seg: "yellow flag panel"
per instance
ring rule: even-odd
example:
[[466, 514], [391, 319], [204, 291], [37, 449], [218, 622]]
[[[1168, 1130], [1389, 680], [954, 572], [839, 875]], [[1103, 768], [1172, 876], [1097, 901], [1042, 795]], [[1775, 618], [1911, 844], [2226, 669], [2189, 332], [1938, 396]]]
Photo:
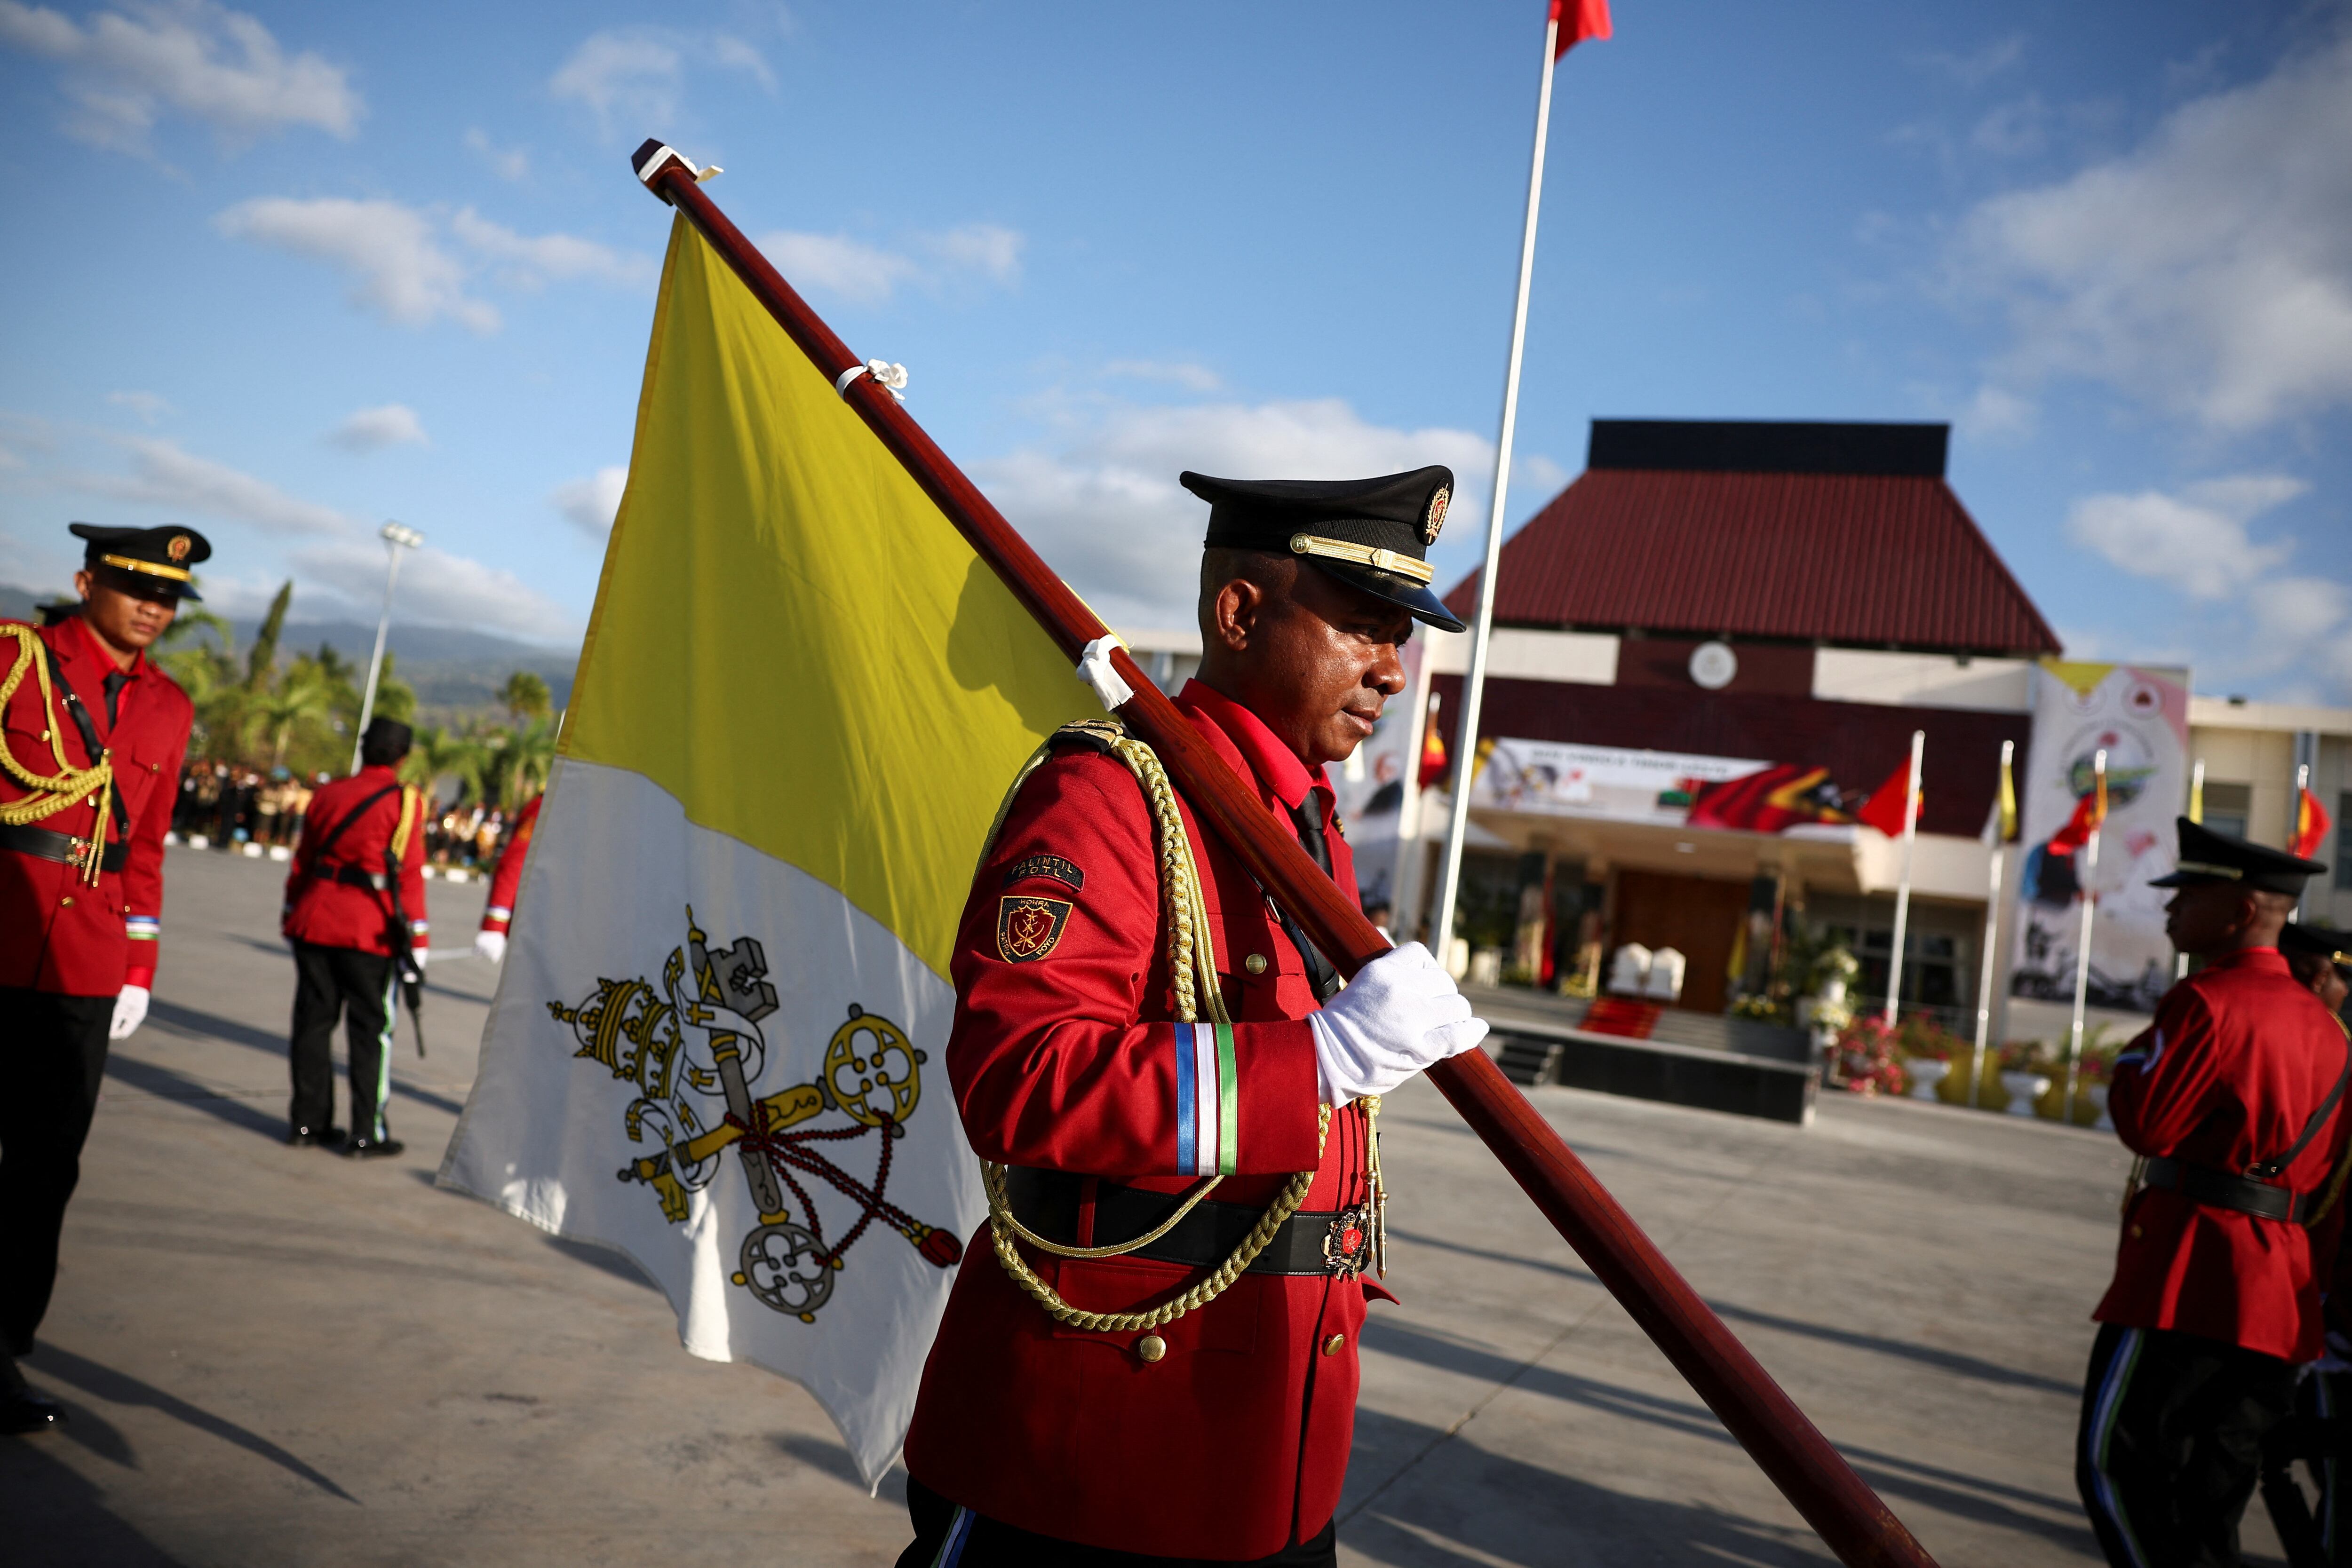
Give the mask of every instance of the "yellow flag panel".
[[566, 755], [644, 774], [682, 802], [688, 819], [788, 862], [838, 890], [943, 977], [972, 867], [1002, 791], [1027, 754], [1057, 725], [1100, 710], [1061, 653], [727, 266], [681, 217], [673, 225], [638, 414], [629, 479], [614, 528], [565, 729]]

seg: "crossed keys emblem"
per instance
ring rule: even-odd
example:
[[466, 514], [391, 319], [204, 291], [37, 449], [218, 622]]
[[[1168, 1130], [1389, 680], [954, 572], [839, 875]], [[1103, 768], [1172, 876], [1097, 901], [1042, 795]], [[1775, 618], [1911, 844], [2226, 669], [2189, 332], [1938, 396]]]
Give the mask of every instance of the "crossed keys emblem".
[[[645, 979], [598, 979], [596, 992], [574, 1007], [551, 1000], [550, 1013], [573, 1030], [581, 1056], [599, 1061], [638, 1091], [622, 1118], [630, 1141], [653, 1147], [617, 1170], [618, 1179], [649, 1186], [671, 1224], [688, 1218], [691, 1194], [709, 1186], [733, 1145], [760, 1221], [743, 1239], [732, 1281], [770, 1309], [812, 1322], [829, 1298], [847, 1251], [877, 1220], [905, 1237], [930, 1264], [948, 1269], [962, 1256], [957, 1236], [918, 1220], [886, 1197], [893, 1154], [919, 1104], [926, 1052], [914, 1047], [898, 1025], [853, 1003], [829, 1040], [815, 1079], [755, 1099], [751, 1088], [764, 1069], [768, 1043], [760, 1024], [779, 1008], [760, 942], [744, 935], [730, 946], [712, 947], [688, 908], [688, 940], [667, 956], [659, 989]], [[848, 1199], [856, 1211], [834, 1241], [803, 1177], [810, 1177]], [[823, 1150], [876, 1137], [874, 1176], [863, 1180]]]

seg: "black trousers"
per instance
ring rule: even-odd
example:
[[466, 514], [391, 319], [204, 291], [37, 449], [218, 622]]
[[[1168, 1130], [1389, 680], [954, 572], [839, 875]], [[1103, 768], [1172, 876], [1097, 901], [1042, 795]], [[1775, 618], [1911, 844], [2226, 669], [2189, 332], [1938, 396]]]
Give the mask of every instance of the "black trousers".
[[289, 1111], [290, 1126], [322, 1132], [332, 1124], [331, 1040], [338, 1019], [346, 1020], [352, 1135], [379, 1141], [387, 1137], [384, 1105], [388, 1092], [396, 975], [393, 958], [356, 949], [323, 946], [294, 941], [297, 973], [289, 1048], [292, 1096]]
[[[1017, 1529], [960, 1507], [908, 1477], [907, 1502], [917, 1537], [898, 1560], [898, 1568], [1234, 1568], [1221, 1560], [1164, 1557], [1079, 1545]], [[1329, 1568], [1336, 1563], [1335, 1526], [1328, 1521], [1316, 1536], [1239, 1568]]]
[[58, 1265], [59, 1235], [103, 1077], [115, 998], [67, 996], [18, 988], [0, 988], [0, 1072], [6, 1074], [0, 1093], [0, 1340], [13, 1355], [26, 1354], [49, 1302]]
[[2086, 1380], [2077, 1448], [2077, 1485], [2103, 1550], [2116, 1568], [2239, 1568], [2238, 1524], [2259, 1476], [2263, 1436], [2293, 1409], [2297, 1369], [2289, 1362], [2227, 1343], [2172, 1331], [2127, 1329], [2106, 1323], [2095, 1340]]

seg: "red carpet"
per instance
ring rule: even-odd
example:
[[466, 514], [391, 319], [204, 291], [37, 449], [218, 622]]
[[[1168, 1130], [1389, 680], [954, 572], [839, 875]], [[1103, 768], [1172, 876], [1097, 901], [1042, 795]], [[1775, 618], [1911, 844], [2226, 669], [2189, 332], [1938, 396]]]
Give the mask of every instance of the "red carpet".
[[1645, 1039], [1649, 1037], [1663, 1009], [1657, 1005], [1617, 997], [1602, 997], [1593, 1002], [1579, 1027], [1589, 1031], [1635, 1039]]

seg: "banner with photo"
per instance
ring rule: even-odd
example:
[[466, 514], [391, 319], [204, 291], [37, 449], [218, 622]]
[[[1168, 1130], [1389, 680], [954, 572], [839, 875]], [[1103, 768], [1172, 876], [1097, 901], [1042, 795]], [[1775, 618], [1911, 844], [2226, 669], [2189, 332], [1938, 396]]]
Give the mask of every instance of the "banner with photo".
[[2147, 884], [2174, 868], [2177, 852], [2174, 822], [2187, 797], [2189, 672], [2133, 665], [2044, 661], [2034, 672], [2033, 739], [2020, 785], [2023, 866], [2019, 884], [2011, 993], [2025, 998], [2072, 1001], [2076, 970], [2087, 852], [2052, 853], [2049, 844], [2095, 788], [2095, 756], [2106, 751], [2108, 814], [2101, 829], [2098, 864], [2086, 874], [2096, 894], [2087, 989], [2090, 1006], [2147, 1013], [2172, 982], [2174, 954], [2164, 929], [2167, 893]]
[[1824, 767], [1512, 738], [1496, 739], [1473, 785], [1472, 804], [1477, 809], [1594, 819], [1662, 826], [1810, 836], [1849, 837], [1864, 795], [1842, 789]]

